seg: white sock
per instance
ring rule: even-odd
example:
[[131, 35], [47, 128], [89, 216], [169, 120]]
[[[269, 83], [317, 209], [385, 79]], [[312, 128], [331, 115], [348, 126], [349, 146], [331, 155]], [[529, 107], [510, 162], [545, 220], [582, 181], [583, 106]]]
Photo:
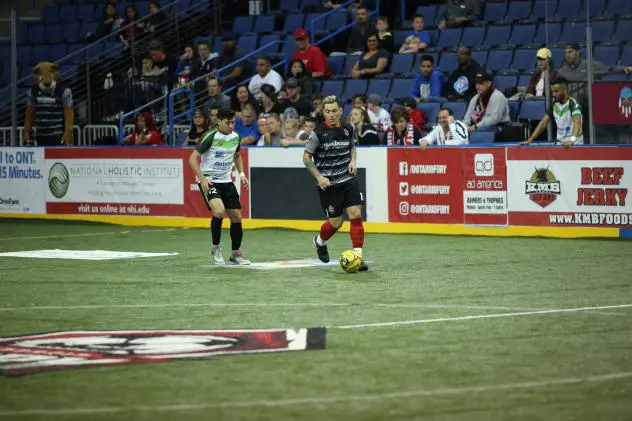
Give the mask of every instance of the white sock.
[[318, 235], [316, 241], [316, 243], [320, 246], [325, 246], [326, 244], [326, 242], [325, 241], [321, 239], [320, 235]]
[[361, 258], [362, 256], [362, 248], [354, 248], [353, 250], [359, 254]]

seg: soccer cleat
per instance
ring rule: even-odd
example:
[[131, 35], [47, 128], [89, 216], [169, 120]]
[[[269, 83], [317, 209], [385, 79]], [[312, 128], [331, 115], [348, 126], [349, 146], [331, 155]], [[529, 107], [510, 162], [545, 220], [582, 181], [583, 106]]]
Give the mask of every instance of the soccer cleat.
[[212, 249], [212, 255], [213, 261], [215, 265], [224, 265], [225, 263], [221, 248], [218, 244], [217, 246], [214, 245]]
[[251, 263], [250, 261], [245, 258], [244, 257], [241, 251], [234, 251], [229, 259], [230, 263], [236, 265], [250, 265]]
[[359, 272], [368, 271], [368, 269], [369, 269], [367, 264], [363, 259], [358, 270]]
[[317, 242], [318, 235], [313, 238], [313, 243], [315, 246], [317, 250], [317, 254], [320, 261], [324, 263], [328, 263], [330, 260], [327, 245], [320, 246]]

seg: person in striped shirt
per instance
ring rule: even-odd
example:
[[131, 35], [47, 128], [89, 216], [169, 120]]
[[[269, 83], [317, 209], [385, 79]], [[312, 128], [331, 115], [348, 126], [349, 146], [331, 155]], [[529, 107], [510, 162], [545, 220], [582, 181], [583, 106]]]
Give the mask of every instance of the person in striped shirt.
[[435, 144], [439, 146], [450, 145], [460, 145], [468, 143], [469, 138], [467, 126], [461, 121], [455, 120], [453, 112], [450, 108], [440, 108], [438, 119], [439, 124], [426, 136], [421, 139], [420, 146], [422, 150], [425, 150], [429, 144]]

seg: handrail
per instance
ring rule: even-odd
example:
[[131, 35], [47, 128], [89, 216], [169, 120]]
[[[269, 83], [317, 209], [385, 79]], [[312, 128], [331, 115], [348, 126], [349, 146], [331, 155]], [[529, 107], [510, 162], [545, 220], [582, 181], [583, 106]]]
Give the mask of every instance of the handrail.
[[[194, 110], [195, 104], [195, 95], [193, 91], [189, 89], [185, 88], [176, 89], [169, 93], [168, 102], [168, 143], [173, 145], [175, 142], [175, 128], [174, 121], [183, 116], [188, 116], [189, 124], [192, 124], [192, 118]], [[174, 111], [174, 97], [180, 94], [187, 94], [189, 101], [189, 109], [175, 116], [173, 115]]]
[[[358, 0], [348, 0], [336, 8], [334, 8], [312, 19], [309, 23], [310, 29], [309, 33], [310, 37], [310, 43], [315, 44], [315, 39], [314, 22], [327, 17], [332, 14], [340, 12], [340, 9], [344, 9], [346, 7], [350, 4], [355, 2]], [[320, 40], [315, 45], [322, 43], [323, 41], [331, 38], [344, 30], [357, 24], [358, 22], [354, 21], [344, 26], [338, 30], [332, 33]], [[375, 15], [379, 16], [380, 4], [380, 0], [376, 0], [376, 9], [369, 13], [369, 17]]]

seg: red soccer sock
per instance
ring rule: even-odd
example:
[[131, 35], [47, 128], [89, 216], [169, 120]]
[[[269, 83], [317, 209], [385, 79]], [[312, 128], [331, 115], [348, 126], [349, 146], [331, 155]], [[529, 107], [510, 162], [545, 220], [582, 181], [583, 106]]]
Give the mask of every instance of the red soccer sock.
[[337, 230], [334, 226], [333, 227], [329, 221], [326, 221], [326, 222], [322, 224], [320, 231], [320, 238], [322, 241], [326, 241], [330, 239], [337, 231]]
[[352, 245], [354, 249], [363, 247], [364, 237], [364, 230], [362, 218], [350, 219], [351, 228], [350, 226], [350, 236], [352, 241]]

